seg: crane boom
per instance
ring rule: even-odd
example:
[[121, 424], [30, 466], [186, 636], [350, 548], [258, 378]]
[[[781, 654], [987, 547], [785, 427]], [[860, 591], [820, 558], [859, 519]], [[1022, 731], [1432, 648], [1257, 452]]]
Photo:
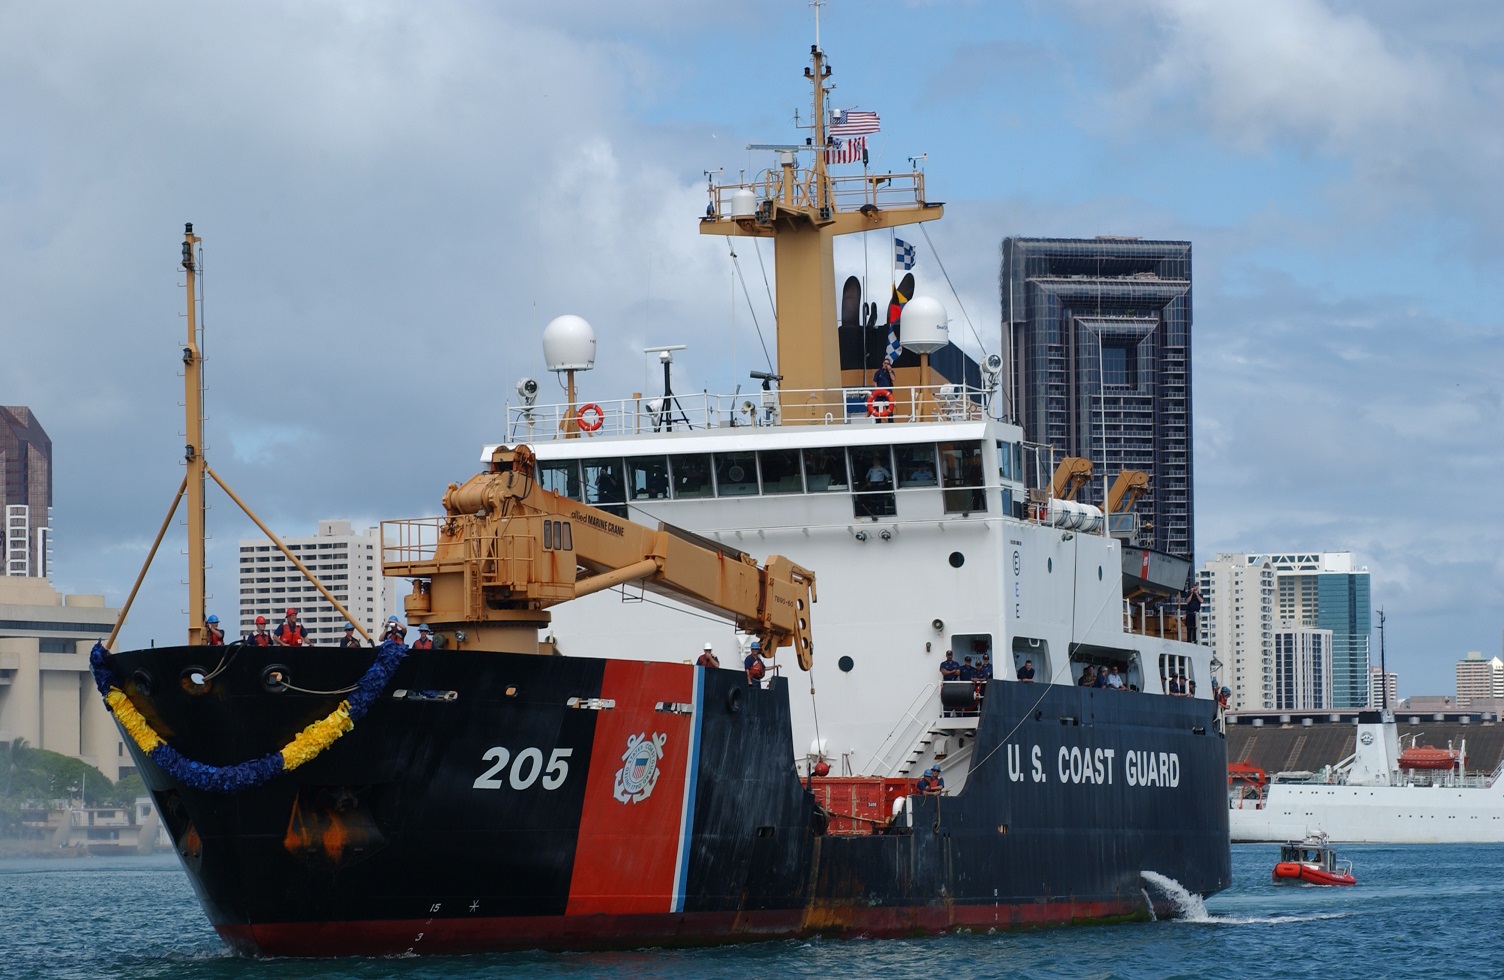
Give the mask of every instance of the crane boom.
[[414, 579], [406, 604], [409, 619], [452, 634], [458, 646], [538, 653], [537, 630], [549, 624], [548, 607], [633, 581], [645, 589], [733, 621], [738, 628], [757, 636], [768, 651], [792, 645], [803, 670], [813, 665], [809, 607], [815, 600], [814, 573], [778, 555], [760, 566], [747, 554], [667, 524], [649, 527], [552, 492], [535, 483], [535, 456], [527, 446], [494, 449], [490, 466], [461, 485], [451, 484], [443, 499], [445, 517], [425, 520], [383, 522], [384, 573]]

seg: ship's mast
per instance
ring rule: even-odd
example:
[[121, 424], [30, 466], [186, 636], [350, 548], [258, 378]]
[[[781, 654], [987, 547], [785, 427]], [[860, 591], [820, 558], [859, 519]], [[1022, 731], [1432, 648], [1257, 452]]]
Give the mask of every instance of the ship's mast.
[[[831, 68], [818, 42], [811, 46], [811, 65], [803, 70], [812, 88], [812, 134], [802, 146], [761, 147], [779, 151], [779, 168], [750, 183], [711, 186], [711, 209], [701, 222], [701, 234], [766, 237], [774, 239], [777, 316], [777, 373], [783, 377], [783, 417], [787, 420], [812, 419], [839, 403], [841, 384], [833, 239], [837, 236], [934, 220], [943, 216], [943, 205], [926, 201], [922, 172], [829, 176], [825, 155]], [[811, 154], [810, 165], [801, 171], [797, 157], [800, 152]], [[826, 394], [794, 397], [795, 392]], [[755, 200], [755, 209], [742, 206]]]
[[186, 223], [182, 250], [182, 263], [186, 276], [187, 335], [183, 353], [185, 396], [185, 454], [186, 472], [189, 615], [188, 645], [199, 645], [205, 640], [205, 475], [202, 359], [198, 341], [196, 310], [196, 266], [194, 247], [201, 241], [193, 232], [193, 224]]

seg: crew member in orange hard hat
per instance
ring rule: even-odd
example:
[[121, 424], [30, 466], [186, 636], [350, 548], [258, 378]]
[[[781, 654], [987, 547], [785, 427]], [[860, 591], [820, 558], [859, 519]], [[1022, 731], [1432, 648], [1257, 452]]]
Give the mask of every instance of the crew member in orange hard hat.
[[278, 645], [291, 646], [303, 646], [306, 642], [306, 632], [303, 626], [297, 622], [298, 611], [290, 607], [286, 613], [286, 617], [275, 632], [274, 637]]

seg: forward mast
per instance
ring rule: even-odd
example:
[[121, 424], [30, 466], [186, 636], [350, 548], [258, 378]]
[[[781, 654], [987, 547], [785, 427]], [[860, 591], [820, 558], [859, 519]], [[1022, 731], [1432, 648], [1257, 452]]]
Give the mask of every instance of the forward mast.
[[[825, 154], [832, 147], [828, 131], [831, 68], [818, 42], [811, 46], [811, 64], [804, 72], [812, 87], [813, 133], [803, 145], [749, 146], [779, 152], [779, 164], [748, 183], [710, 184], [710, 204], [699, 228], [702, 234], [773, 239], [775, 253], [777, 356], [777, 374], [781, 376], [781, 412], [786, 421], [811, 421], [822, 415], [829, 404], [840, 403], [841, 371], [837, 327], [837, 302], [833, 247], [834, 237], [935, 220], [943, 216], [943, 204], [926, 201], [923, 172], [831, 176]], [[801, 168], [797, 157], [800, 152], [811, 154], [810, 164]]]

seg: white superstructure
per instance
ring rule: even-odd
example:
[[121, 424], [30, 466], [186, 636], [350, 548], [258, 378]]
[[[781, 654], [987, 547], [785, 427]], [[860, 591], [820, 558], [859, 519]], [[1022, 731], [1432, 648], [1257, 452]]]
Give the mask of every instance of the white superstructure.
[[[898, 402], [922, 407], [891, 424], [875, 424], [864, 411], [866, 391], [847, 392], [823, 424], [778, 424], [776, 412], [752, 411], [735, 427], [714, 407], [670, 431], [661, 414], [638, 414], [631, 403], [606, 406], [601, 433], [581, 438], [549, 438], [560, 410], [536, 406], [514, 414], [513, 438], [534, 446], [541, 485], [641, 522], [668, 522], [759, 558], [778, 553], [816, 571], [818, 599], [813, 611], [815, 667], [806, 677], [787, 654], [778, 665], [791, 684], [796, 752], [825, 758], [836, 772], [903, 774], [946, 756], [949, 779], [976, 718], [948, 717], [941, 704], [939, 664], [951, 650], [958, 661], [989, 654], [998, 680], [1016, 680], [1018, 667], [1031, 659], [1037, 683], [1074, 684], [1085, 666], [1118, 667], [1126, 685], [1162, 695], [1169, 675], [1183, 671], [1203, 699], [1213, 692], [1209, 650], [1148, 632], [1177, 635], [1166, 617], [1125, 604], [1122, 543], [1084, 529], [1076, 511], [1030, 500], [1029, 486], [1048, 485], [1049, 453], [1023, 444], [1021, 428], [985, 416], [980, 393], [949, 385], [947, 394], [902, 391]], [[552, 630], [560, 652], [692, 662], [708, 638], [727, 667], [745, 654], [730, 628], [626, 586], [555, 607]], [[1130, 611], [1149, 631], [1128, 632]], [[1134, 549], [1134, 572], [1149, 562]]]

